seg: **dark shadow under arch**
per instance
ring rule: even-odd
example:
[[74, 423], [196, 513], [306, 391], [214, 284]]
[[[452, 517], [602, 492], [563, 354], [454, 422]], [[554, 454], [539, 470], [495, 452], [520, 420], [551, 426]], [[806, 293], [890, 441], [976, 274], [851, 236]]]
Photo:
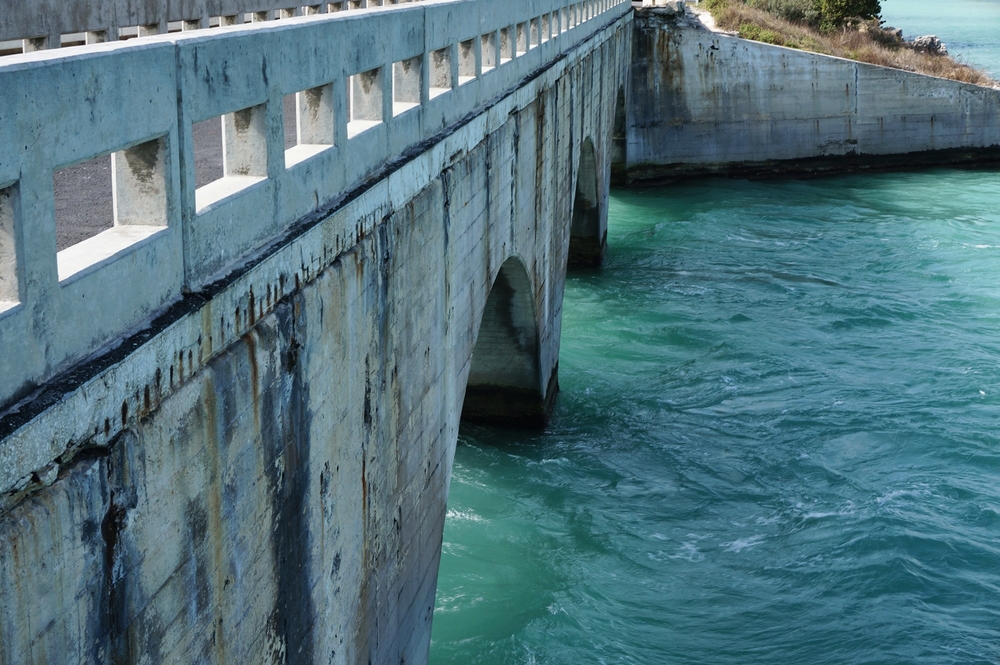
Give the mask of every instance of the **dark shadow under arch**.
[[598, 191], [598, 172], [594, 144], [588, 136], [584, 141], [581, 147], [570, 233], [568, 267], [575, 268], [599, 267], [603, 259], [606, 243], [606, 233], [601, 230], [600, 202]]
[[510, 257], [501, 267], [487, 299], [473, 353], [461, 418], [468, 421], [518, 426], [541, 427], [547, 422], [555, 389], [549, 385], [544, 393], [541, 377], [539, 335], [531, 281], [524, 266], [518, 258]]

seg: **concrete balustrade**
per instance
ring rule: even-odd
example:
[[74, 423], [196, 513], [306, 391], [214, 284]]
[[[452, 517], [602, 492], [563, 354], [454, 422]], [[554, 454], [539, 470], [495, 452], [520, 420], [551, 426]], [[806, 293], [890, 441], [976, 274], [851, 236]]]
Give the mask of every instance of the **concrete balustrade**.
[[137, 3], [127, 0], [33, 0], [29, 2], [11, 3], [0, 16], [0, 53], [21, 51], [26, 53], [55, 48], [65, 45], [94, 44], [136, 37], [144, 37], [176, 31], [185, 31], [271, 20], [317, 15], [326, 13], [416, 2], [421, 0], [339, 0], [335, 2], [311, 3], [301, 0], [168, 0], [150, 3]]
[[[0, 67], [0, 186], [4, 193], [0, 225], [0, 273], [5, 305], [0, 312], [0, 401], [3, 405], [27, 392], [71, 362], [96, 351], [119, 331], [134, 327], [180, 295], [184, 277], [180, 229], [176, 54], [172, 44], [104, 44], [87, 53], [54, 58], [50, 53], [16, 56]], [[57, 253], [53, 173], [61, 168], [114, 152], [113, 196], [116, 220], [113, 228]]]
[[[274, 21], [157, 35], [141, 41], [109, 42], [84, 48], [15, 55], [0, 61], [0, 284], [0, 403], [5, 409], [76, 362], [142, 325], [186, 292], [196, 292], [264, 252], [308, 215], [336, 203], [422, 144], [521, 83], [529, 75], [630, 10], [628, 1], [610, 3], [602, 21], [561, 21], [552, 17], [592, 15], [593, 1], [535, 0], [511, 5], [484, 0], [429, 0], [363, 12], [317, 13]], [[56, 249], [53, 172], [110, 153], [115, 226], [62, 251]], [[217, 120], [223, 147], [223, 177], [196, 188], [193, 125]], [[296, 145], [284, 149], [284, 99], [294, 94]]]

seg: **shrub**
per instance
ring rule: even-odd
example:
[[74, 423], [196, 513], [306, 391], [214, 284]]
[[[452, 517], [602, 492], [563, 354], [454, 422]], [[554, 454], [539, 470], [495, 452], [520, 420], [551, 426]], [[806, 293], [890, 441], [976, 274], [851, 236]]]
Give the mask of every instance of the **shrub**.
[[738, 33], [741, 38], [782, 46], [786, 45], [785, 40], [777, 32], [749, 23], [744, 23], [739, 26]]
[[831, 28], [842, 26], [848, 19], [856, 18], [865, 19], [874, 19], [880, 17], [881, 9], [879, 0], [821, 0], [821, 23], [824, 27]]
[[[761, 10], [791, 22], [809, 25], [813, 27], [822, 27], [828, 30], [840, 27], [851, 19], [869, 20], [878, 18], [881, 11], [880, 0], [735, 0], [749, 7]], [[710, 2], [710, 11], [712, 4], [722, 4], [717, 0]]]
[[757, 8], [792, 22], [814, 25], [819, 25], [821, 21], [821, 8], [819, 0], [747, 0], [746, 4], [751, 7]]

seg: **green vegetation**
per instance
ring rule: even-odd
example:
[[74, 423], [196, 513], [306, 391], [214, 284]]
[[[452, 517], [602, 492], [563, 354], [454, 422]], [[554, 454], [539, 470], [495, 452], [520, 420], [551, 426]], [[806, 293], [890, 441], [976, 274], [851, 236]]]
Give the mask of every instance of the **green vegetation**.
[[869, 20], [879, 18], [881, 13], [880, 0], [820, 0], [820, 17], [821, 25], [830, 28], [835, 28], [845, 24], [848, 20], [855, 19]]
[[[829, 30], [837, 28], [852, 20], [869, 20], [879, 18], [881, 11], [879, 0], [741, 0], [748, 7], [760, 10], [791, 22]], [[708, 0], [708, 9], [729, 4], [729, 0]]]

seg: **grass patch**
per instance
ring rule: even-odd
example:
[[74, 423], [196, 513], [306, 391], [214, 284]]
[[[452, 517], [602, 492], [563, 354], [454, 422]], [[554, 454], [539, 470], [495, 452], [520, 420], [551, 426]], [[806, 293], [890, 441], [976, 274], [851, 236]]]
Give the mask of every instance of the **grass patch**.
[[835, 3], [817, 3], [812, 0], [708, 0], [705, 4], [720, 28], [737, 33], [742, 38], [834, 56], [989, 87], [1000, 87], [999, 83], [983, 72], [951, 57], [928, 53], [917, 49], [880, 27], [878, 19], [840, 18], [839, 25], [823, 14], [824, 8]]

